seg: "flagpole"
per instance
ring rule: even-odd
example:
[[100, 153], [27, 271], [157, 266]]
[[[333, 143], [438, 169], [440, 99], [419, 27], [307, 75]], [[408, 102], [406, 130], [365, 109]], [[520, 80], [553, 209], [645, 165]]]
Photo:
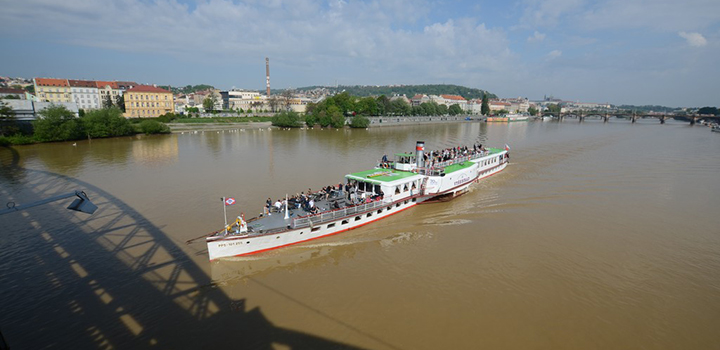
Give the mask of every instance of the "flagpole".
[[226, 205], [227, 207], [225, 200], [227, 199], [224, 197], [222, 197], [224, 213], [224, 219], [225, 221], [224, 230], [227, 235], [227, 220]]
[[284, 219], [289, 219], [288, 210], [288, 196], [286, 192], [285, 209], [285, 215]]

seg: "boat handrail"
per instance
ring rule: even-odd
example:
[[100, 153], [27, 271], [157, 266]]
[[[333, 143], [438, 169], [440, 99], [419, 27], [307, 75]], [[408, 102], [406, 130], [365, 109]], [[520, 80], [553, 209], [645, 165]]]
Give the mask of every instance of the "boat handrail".
[[355, 205], [314, 214], [298, 217], [293, 220], [293, 227], [303, 227], [311, 224], [316, 224], [334, 220], [335, 219], [361, 212], [374, 209], [378, 207], [386, 205], [386, 203], [382, 200], [377, 200], [371, 202]]

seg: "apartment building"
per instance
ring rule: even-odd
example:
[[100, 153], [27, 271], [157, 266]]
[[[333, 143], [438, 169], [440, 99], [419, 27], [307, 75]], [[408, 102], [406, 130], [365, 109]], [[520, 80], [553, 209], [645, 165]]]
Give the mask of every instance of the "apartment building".
[[125, 118], [154, 118], [167, 113], [174, 112], [174, 107], [173, 96], [171, 92], [164, 89], [153, 86], [145, 85], [138, 85], [125, 91], [124, 98], [126, 111]]
[[87, 110], [98, 109], [102, 107], [99, 97], [98, 89], [95, 81], [73, 80], [68, 80], [73, 101], [74, 101], [79, 109]]
[[73, 102], [71, 94], [71, 90], [67, 79], [37, 78], [33, 78], [34, 84], [35, 92], [39, 101], [48, 102]]

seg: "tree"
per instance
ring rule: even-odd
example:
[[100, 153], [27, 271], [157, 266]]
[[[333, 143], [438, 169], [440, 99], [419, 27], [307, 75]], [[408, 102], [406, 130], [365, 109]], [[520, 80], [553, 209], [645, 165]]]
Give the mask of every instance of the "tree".
[[102, 101], [103, 108], [109, 108], [113, 107], [113, 102], [111, 97], [110, 94], [106, 94], [108, 95], [104, 95], [103, 102]]
[[528, 109], [528, 113], [532, 116], [536, 116], [538, 113], [538, 111], [534, 106], [530, 106]]
[[4, 101], [0, 101], [0, 136], [8, 136], [17, 133], [19, 130], [16, 125], [16, 117], [13, 109]]
[[547, 106], [548, 113], [549, 112], [553, 114], [560, 114], [561, 112], [561, 108], [559, 104], [551, 104]]
[[487, 94], [485, 94], [482, 99], [481, 110], [481, 114], [484, 115], [488, 115], [488, 114], [490, 111], [489, 105], [488, 98]]
[[60, 141], [81, 139], [85, 137], [83, 126], [79, 119], [69, 110], [64, 106], [58, 106], [52, 105], [39, 113], [39, 118], [33, 122], [34, 132], [35, 138], [39, 141]]
[[84, 130], [89, 138], [98, 138], [131, 135], [133, 132], [133, 128], [129, 121], [123, 117], [122, 112], [119, 108], [113, 106], [112, 108], [106, 109], [93, 110], [88, 112], [82, 117], [80, 119], [83, 125]]
[[351, 128], [367, 128], [370, 124], [370, 120], [367, 118], [361, 115], [355, 115], [351, 120], [350, 124], [349, 124]]
[[277, 112], [279, 107], [280, 103], [279, 99], [275, 96], [271, 96], [268, 100], [268, 104], [272, 112]]
[[715, 107], [701, 107], [697, 112], [697, 114], [706, 114], [719, 115], [720, 113], [720, 111]]
[[34, 94], [35, 92], [34, 85], [28, 85], [24, 87], [25, 91], [30, 92], [28, 93], [32, 93]]
[[287, 127], [296, 128], [301, 126], [300, 116], [296, 112], [292, 111], [282, 111], [274, 116], [272, 121], [272, 125], [282, 127]]
[[287, 111], [291, 109], [291, 105], [294, 95], [293, 91], [288, 89], [286, 89], [281, 93], [280, 98], [280, 105], [283, 109]]
[[437, 115], [447, 115], [449, 111], [448, 108], [448, 106], [444, 104], [440, 104], [442, 105], [437, 105], [436, 109], [437, 113]]
[[125, 106], [124, 96], [120, 94], [119, 94], [115, 96], [115, 106], [117, 106], [123, 113], [126, 111]]
[[461, 106], [460, 108], [459, 104], [454, 104], [449, 107], [448, 111], [450, 115], [457, 115], [462, 113], [463, 112]]
[[218, 100], [218, 99], [214, 91], [210, 91], [210, 92], [207, 97], [203, 100], [203, 107], [206, 113], [207, 112], [211, 112], [215, 111], [215, 105], [217, 104]]

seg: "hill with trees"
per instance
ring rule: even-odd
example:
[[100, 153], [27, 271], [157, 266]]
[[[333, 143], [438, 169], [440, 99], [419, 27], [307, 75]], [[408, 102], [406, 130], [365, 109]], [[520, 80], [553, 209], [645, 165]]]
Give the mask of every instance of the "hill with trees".
[[297, 88], [296, 91], [309, 91], [317, 89], [321, 89], [336, 90], [337, 93], [346, 92], [353, 96], [365, 97], [370, 96], [379, 96], [384, 95], [389, 97], [395, 95], [404, 95], [411, 99], [415, 94], [438, 95], [444, 94], [453, 95], [458, 95], [468, 99], [476, 99], [484, 97], [486, 95], [490, 98], [496, 98], [497, 96], [484, 90], [455, 85], [445, 84], [431, 84], [427, 85], [403, 85], [381, 86], [343, 86], [333, 87], [313, 86]]
[[158, 86], [169, 91], [170, 91], [174, 94], [188, 94], [199, 91], [204, 91], [210, 89], [214, 89], [213, 85], [200, 84], [198, 85], [187, 85], [183, 87], [163, 86]]

